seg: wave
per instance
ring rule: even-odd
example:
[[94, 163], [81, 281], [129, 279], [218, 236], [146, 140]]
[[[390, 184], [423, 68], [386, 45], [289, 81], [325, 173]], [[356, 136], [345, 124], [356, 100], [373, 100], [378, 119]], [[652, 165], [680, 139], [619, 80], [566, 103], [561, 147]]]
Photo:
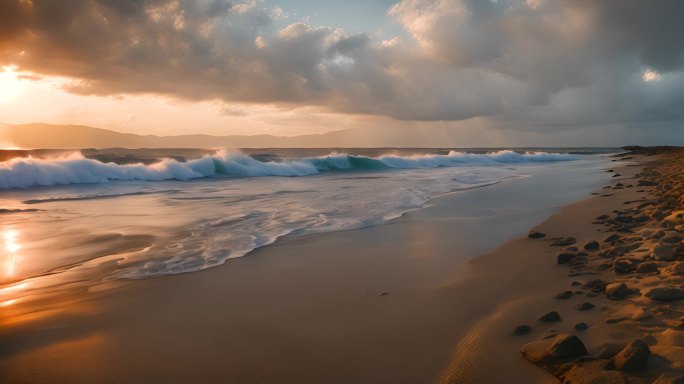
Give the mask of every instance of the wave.
[[214, 154], [187, 161], [180, 161], [173, 159], [163, 159], [153, 164], [120, 164], [89, 159], [77, 152], [65, 156], [50, 158], [20, 157], [0, 163], [0, 189], [30, 188], [36, 186], [47, 186], [75, 184], [104, 183], [119, 180], [136, 180], [151, 181], [174, 180], [188, 180], [222, 175], [234, 177], [252, 177], [273, 176], [290, 177], [316, 175], [322, 172], [354, 170], [415, 169], [477, 165], [492, 165], [564, 161], [575, 160], [576, 156], [566, 154], [538, 152], [519, 153], [507, 150], [483, 154], [477, 154], [452, 151], [445, 155], [415, 155], [411, 156], [391, 155], [371, 157], [342, 154], [335, 154], [314, 158], [290, 159], [279, 159], [275, 161], [261, 161], [239, 152], [220, 150]]

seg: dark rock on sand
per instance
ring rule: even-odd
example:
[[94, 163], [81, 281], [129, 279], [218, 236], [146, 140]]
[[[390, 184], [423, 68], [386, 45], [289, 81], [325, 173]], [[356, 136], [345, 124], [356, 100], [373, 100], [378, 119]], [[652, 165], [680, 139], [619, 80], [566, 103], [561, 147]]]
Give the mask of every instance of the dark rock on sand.
[[608, 283], [600, 279], [593, 279], [595, 280], [591, 280], [584, 284], [584, 288], [589, 288], [592, 292], [599, 293], [604, 291], [606, 286], [608, 285]]
[[547, 235], [545, 234], [540, 232], [534, 231], [530, 231], [528, 235], [529, 238], [534, 239], [544, 238]]
[[617, 274], [627, 274], [632, 272], [633, 270], [633, 262], [630, 260], [626, 258], [616, 258], [613, 263], [613, 271]]
[[551, 312], [545, 314], [539, 318], [539, 321], [546, 322], [557, 322], [561, 320], [561, 318], [559, 314], [555, 311], [551, 311]]
[[676, 245], [668, 244], [659, 244], [654, 247], [653, 252], [653, 257], [659, 260], [670, 261], [674, 260], [676, 257], [678, 252], [678, 248]]
[[684, 299], [684, 289], [677, 287], [665, 287], [663, 288], [655, 288], [650, 290], [646, 295], [646, 296], [655, 301], [667, 302], [672, 301]]
[[583, 248], [586, 250], [591, 251], [599, 249], [600, 245], [597, 241], [591, 241], [586, 244], [585, 244]]
[[592, 309], [596, 306], [595, 305], [589, 302], [585, 302], [577, 306], [577, 309], [581, 311], [587, 311]]
[[566, 246], [571, 245], [576, 243], [576, 238], [572, 237], [567, 237], [563, 238], [559, 238], [554, 240], [551, 244], [553, 246]]
[[606, 284], [605, 291], [606, 297], [612, 300], [621, 300], [633, 295], [637, 294], [637, 291], [628, 287], [625, 283], [618, 282], [614, 283]]
[[556, 295], [556, 298], [559, 299], [563, 300], [564, 299], [568, 299], [572, 297], [573, 296], [573, 292], [571, 291], [565, 291]]
[[659, 266], [657, 262], [644, 262], [637, 267], [636, 272], [641, 273], [649, 273], [658, 272]]
[[557, 263], [561, 265], [563, 264], [567, 264], [576, 257], [576, 254], [572, 253], [562, 252], [564, 253], [560, 253], [557, 257]]
[[515, 328], [513, 332], [514, 335], [521, 335], [528, 334], [532, 329], [530, 326], [526, 325], [520, 325]]
[[584, 322], [580, 322], [574, 326], [574, 329], [578, 331], [583, 331], [589, 328], [589, 326]]
[[576, 336], [568, 334], [559, 334], [552, 338], [533, 342], [523, 345], [520, 350], [526, 359], [533, 363], [545, 366], [549, 366], [556, 363], [580, 357], [587, 354], [586, 348], [580, 339]]
[[617, 234], [613, 234], [609, 236], [602, 242], [610, 243], [614, 242], [620, 239], [621, 237], [621, 236]]
[[681, 235], [669, 233], [668, 234], [659, 240], [663, 243], [670, 244], [674, 244], [679, 243], [682, 239]]
[[651, 352], [648, 346], [643, 340], [637, 339], [628, 345], [614, 357], [614, 358], [610, 363], [616, 369], [620, 371], [635, 372], [642, 372], [648, 369], [648, 363], [651, 353]]

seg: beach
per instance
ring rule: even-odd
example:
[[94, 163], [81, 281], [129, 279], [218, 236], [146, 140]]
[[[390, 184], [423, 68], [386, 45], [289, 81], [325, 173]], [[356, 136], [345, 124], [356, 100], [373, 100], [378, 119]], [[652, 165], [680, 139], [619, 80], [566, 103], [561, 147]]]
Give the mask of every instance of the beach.
[[[410, 212], [386, 224], [361, 229], [284, 238], [223, 265], [197, 272], [133, 281], [112, 281], [96, 286], [75, 286], [25, 306], [3, 306], [0, 369], [6, 382], [93, 382], [378, 383], [439, 383], [557, 382], [553, 375], [527, 361], [520, 352], [521, 346], [547, 336], [569, 333], [579, 335], [590, 354], [597, 354], [606, 342], [626, 343], [645, 333], [632, 319], [607, 324], [604, 320], [618, 316], [621, 310], [633, 310], [634, 300], [614, 301], [604, 298], [602, 291], [589, 299], [590, 289], [570, 287], [573, 282], [612, 277], [594, 276], [593, 256], [610, 248], [604, 243], [589, 255], [587, 265], [558, 265], [556, 256], [566, 248], [609, 237], [605, 222], [593, 224], [597, 217], [641, 203], [624, 203], [649, 197], [632, 179], [654, 157], [638, 155], [622, 157], [611, 172], [606, 172], [609, 161], [592, 169], [546, 167], [526, 178], [514, 178], [495, 185], [439, 196], [424, 208]], [[675, 360], [678, 349], [661, 340], [662, 353], [649, 337], [654, 353]], [[557, 310], [562, 322], [538, 323], [540, 315]], [[572, 245], [550, 246], [556, 238], [575, 237]], [[655, 379], [665, 368], [656, 364], [646, 378]], [[522, 324], [532, 327], [525, 335], [514, 335], [514, 329]], [[596, 308], [579, 312], [576, 306], [590, 300]], [[531, 227], [546, 236], [535, 240], [526, 236]], [[575, 291], [570, 299], [556, 299], [557, 293]], [[580, 321], [590, 325], [584, 332], [573, 329]], [[628, 279], [628, 287], [648, 290]], [[674, 330], [664, 336], [676, 344]], [[639, 282], [653, 284], [658, 274]], [[549, 370], [563, 378], [555, 364]], [[677, 319], [675, 309], [667, 319]], [[621, 279], [642, 275], [625, 274]], [[612, 274], [612, 266], [601, 273]]]

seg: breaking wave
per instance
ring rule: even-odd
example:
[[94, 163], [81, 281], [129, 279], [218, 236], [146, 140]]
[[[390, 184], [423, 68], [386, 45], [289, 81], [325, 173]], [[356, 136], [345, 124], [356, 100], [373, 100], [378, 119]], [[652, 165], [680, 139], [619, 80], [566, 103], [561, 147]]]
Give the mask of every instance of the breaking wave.
[[261, 161], [239, 152], [221, 150], [212, 155], [206, 155], [202, 158], [186, 161], [163, 159], [153, 164], [119, 164], [111, 162], [106, 163], [84, 157], [79, 151], [66, 156], [50, 158], [20, 157], [0, 163], [0, 189], [28, 188], [36, 186], [48, 186], [72, 184], [104, 183], [119, 180], [138, 180], [151, 181], [174, 180], [186, 180], [216, 176], [244, 177], [278, 176], [285, 177], [306, 176], [332, 171], [359, 170], [414, 169], [477, 165], [477, 166], [564, 161], [575, 160], [576, 156], [566, 154], [537, 152], [518, 153], [510, 150], [506, 150], [484, 154], [477, 154], [452, 151], [445, 155], [416, 155], [412, 156], [386, 155], [375, 157], [358, 156], [345, 154], [335, 154], [314, 158], [288, 159], [277, 159], [273, 161]]

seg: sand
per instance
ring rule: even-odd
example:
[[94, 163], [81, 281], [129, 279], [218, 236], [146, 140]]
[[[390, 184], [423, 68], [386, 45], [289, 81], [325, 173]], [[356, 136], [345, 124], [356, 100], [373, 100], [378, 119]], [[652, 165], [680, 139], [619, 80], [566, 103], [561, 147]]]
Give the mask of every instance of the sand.
[[[637, 163], [615, 169], [613, 181], [599, 196], [567, 207], [533, 230], [548, 235], [542, 239], [518, 239], [473, 262], [473, 271], [478, 270], [492, 280], [501, 283], [503, 276], [492, 276], [500, 267], [505, 254], [513, 254], [528, 273], [507, 268], [511, 274], [527, 282], [509, 283], [511, 299], [503, 303], [488, 317], [478, 322], [456, 348], [452, 362], [440, 382], [458, 383], [481, 382], [527, 382], [524, 378], [505, 374], [507, 366], [513, 371], [523, 357], [515, 352], [519, 349], [527, 358], [556, 376], [565, 383], [680, 383], [684, 377], [684, 310], [682, 228], [684, 221], [682, 196], [684, 192], [684, 151], [664, 150], [656, 162], [643, 155], [631, 159]], [[584, 346], [559, 359], [551, 345], [577, 338]], [[577, 251], [551, 246], [555, 239], [573, 237]], [[569, 264], [558, 265], [559, 254], [584, 252], [588, 255], [575, 256]], [[537, 319], [551, 311], [556, 311], [562, 320], [545, 324]], [[523, 336], [512, 336], [514, 328], [525, 324], [532, 330]], [[608, 287], [587, 288], [591, 280], [603, 280]], [[559, 299], [556, 295], [566, 291], [574, 292], [571, 298]], [[596, 240], [600, 247], [590, 246], [585, 250], [584, 245]], [[674, 251], [660, 253], [655, 250], [664, 246]], [[574, 325], [585, 323], [587, 330], [577, 330]]]
[[[593, 259], [582, 269], [557, 264], [556, 256], [564, 247], [550, 246], [555, 237], [575, 237], [579, 247], [592, 240], [602, 240], [609, 235], [606, 222], [593, 224], [596, 217], [632, 206], [624, 203], [650, 196], [636, 188], [602, 190], [596, 197], [568, 206], [533, 229], [546, 234], [545, 239], [516, 238], [491, 251], [502, 239], [523, 235], [519, 228], [529, 228], [553, 211], [552, 205], [531, 215], [513, 211], [497, 223], [475, 220], [487, 214], [456, 204], [459, 198], [412, 213], [390, 224], [366, 229], [286, 239], [217, 268], [195, 273], [115, 285], [113, 289], [64, 296], [48, 310], [16, 312], [11, 307], [1, 309], [0, 374], [5, 382], [258, 383], [552, 383], [558, 380], [543, 369], [526, 361], [519, 351], [523, 345], [549, 335], [568, 332], [578, 335], [594, 356], [605, 342], [626, 343], [640, 337], [649, 343], [653, 354], [671, 362], [678, 357], [681, 336], [663, 321], [677, 319], [675, 309], [650, 330], [652, 338], [632, 319], [608, 325], [604, 320], [635, 314], [638, 306], [651, 313], [657, 305], [642, 296], [618, 301], [607, 300], [602, 292], [589, 299], [578, 294], [567, 300], [558, 300], [555, 295], [569, 289], [573, 280], [583, 281], [614, 273], [609, 268], [596, 275], [567, 276], [572, 273], [596, 272]], [[482, 200], [482, 206], [516, 206], [515, 194], [502, 200], [495, 187], [470, 192]], [[615, 169], [622, 175], [611, 179], [611, 186], [629, 182], [652, 157], [641, 156], [630, 160], [634, 165]], [[649, 287], [670, 282], [659, 274], [641, 279], [619, 276], [632, 286], [645, 292]], [[651, 381], [674, 365], [656, 363], [640, 376]], [[550, 311], [557, 311], [563, 320], [549, 325], [536, 320]], [[486, 230], [492, 233], [470, 243], [470, 249], [459, 249], [464, 239]], [[454, 223], [473, 222], [472, 233], [453, 233]], [[527, 335], [513, 336], [513, 329], [524, 323], [533, 328]], [[596, 306], [588, 311], [577, 311], [576, 306], [588, 300]], [[523, 190], [531, 185], [514, 180], [504, 187], [515, 191], [517, 181]], [[590, 326], [583, 332], [572, 329], [580, 321]], [[543, 187], [532, 198], [544, 203]], [[490, 253], [466, 262], [470, 256], [485, 252]], [[579, 366], [575, 358], [561, 363]], [[561, 377], [555, 365], [546, 368]]]

